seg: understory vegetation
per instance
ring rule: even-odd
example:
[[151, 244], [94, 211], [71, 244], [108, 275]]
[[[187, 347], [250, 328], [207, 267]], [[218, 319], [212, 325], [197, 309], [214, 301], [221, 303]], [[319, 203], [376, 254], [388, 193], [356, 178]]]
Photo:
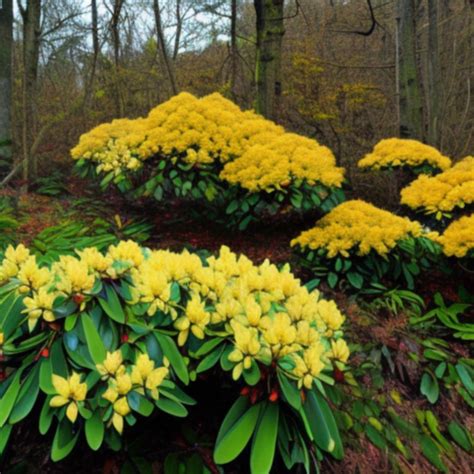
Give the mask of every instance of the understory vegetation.
[[473, 462], [474, 391], [473, 324], [474, 219], [473, 212], [474, 159], [469, 156], [455, 163], [421, 142], [393, 138], [382, 140], [358, 165], [368, 173], [384, 173], [387, 180], [396, 179], [402, 192], [397, 214], [357, 198], [330, 150], [313, 140], [294, 134], [251, 112], [245, 112], [216, 93], [200, 99], [182, 93], [152, 110], [146, 118], [105, 123], [83, 135], [72, 152], [77, 175], [67, 179], [59, 172], [37, 182], [33, 193], [3, 192], [1, 197], [0, 278], [0, 449], [6, 472], [89, 470], [109, 472], [253, 472], [385, 471], [404, 472], [469, 472]]

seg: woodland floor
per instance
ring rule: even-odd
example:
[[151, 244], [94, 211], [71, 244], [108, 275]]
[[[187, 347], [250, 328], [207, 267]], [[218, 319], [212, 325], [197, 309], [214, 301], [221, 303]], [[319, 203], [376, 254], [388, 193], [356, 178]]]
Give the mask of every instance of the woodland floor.
[[[16, 231], [16, 239], [28, 245], [44, 229], [67, 220], [79, 221], [89, 226], [98, 215], [105, 219], [125, 222], [144, 217], [153, 225], [146, 246], [179, 250], [184, 247], [214, 251], [225, 244], [238, 253], [244, 253], [257, 263], [267, 258], [276, 263], [290, 262], [294, 271], [305, 281], [311, 277], [300, 270], [293, 263], [289, 242], [301, 230], [308, 227], [308, 222], [296, 221], [252, 228], [245, 232], [230, 232], [207, 223], [200, 223], [185, 217], [178, 205], [171, 205], [166, 212], [158, 212], [152, 208], [130, 208], [117, 196], [104, 197], [75, 179], [69, 179], [58, 196], [47, 196], [35, 193], [26, 194], [17, 200], [15, 191], [3, 192], [17, 202], [15, 211], [20, 224]], [[50, 436], [41, 437], [38, 432], [36, 419], [19, 427], [14, 435], [9, 452], [0, 471], [7, 473], [94, 473], [163, 472], [163, 459], [167, 453], [199, 454], [212, 472], [218, 472], [212, 462], [212, 440], [216, 435], [219, 423], [236, 394], [223, 378], [210, 382], [202, 379], [189, 392], [199, 400], [198, 409], [189, 411], [191, 416], [178, 423], [173, 418], [162, 415], [159, 419], [145, 420], [129, 430], [127, 451], [120, 454], [110, 452], [92, 453], [84, 446], [78, 447], [66, 461], [56, 465], [49, 460]], [[322, 291], [327, 297], [335, 299], [347, 317], [346, 328], [347, 340], [356, 344], [356, 350], [349, 362], [356, 374], [362, 362], [367, 360], [367, 354], [386, 348], [391, 355], [391, 362], [381, 357], [377, 371], [357, 377], [364, 386], [364, 396], [392, 404], [399, 415], [413, 422], [415, 409], [431, 409], [442, 423], [454, 417], [463, 421], [464, 425], [473, 432], [474, 428], [474, 414], [457, 394], [444, 393], [436, 405], [430, 405], [420, 393], [419, 385], [422, 369], [408, 357], [408, 352], [419, 349], [419, 335], [413, 335], [407, 316], [403, 311], [394, 316], [385, 308], [375, 308], [347, 296], [342, 292], [323, 287]], [[396, 452], [381, 450], [368, 441], [367, 437], [351, 432], [344, 436], [346, 456], [341, 463], [329, 460], [324, 462], [322, 471], [338, 473], [370, 473], [393, 472], [429, 473], [436, 471], [417, 448], [412, 446], [410, 462]], [[438, 274], [420, 284], [418, 292], [428, 304], [435, 292], [440, 291], [447, 301], [457, 301], [456, 278], [447, 279]], [[456, 457], [454, 461], [444, 458], [450, 472], [469, 473], [474, 471], [474, 457], [455, 446]], [[469, 357], [468, 346], [450, 339], [450, 350], [460, 356]], [[225, 472], [247, 472], [247, 467], [236, 464]], [[464, 275], [462, 283], [474, 289], [473, 280], [467, 282]], [[383, 384], [375, 383], [374, 379], [382, 377]], [[474, 317], [472, 313], [468, 316], [471, 322]], [[340, 379], [341, 385], [349, 385]], [[134, 465], [129, 461], [133, 455]]]

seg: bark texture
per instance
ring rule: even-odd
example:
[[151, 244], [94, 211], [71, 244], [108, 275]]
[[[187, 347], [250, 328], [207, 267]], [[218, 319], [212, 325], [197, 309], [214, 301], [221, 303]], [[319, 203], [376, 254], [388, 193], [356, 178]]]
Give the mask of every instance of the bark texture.
[[255, 76], [257, 92], [256, 103], [256, 111], [268, 118], [274, 120], [278, 118], [279, 106], [282, 91], [281, 70], [282, 42], [284, 34], [284, 0], [254, 0], [254, 5], [256, 13], [256, 31], [257, 37], [256, 60], [256, 67]]

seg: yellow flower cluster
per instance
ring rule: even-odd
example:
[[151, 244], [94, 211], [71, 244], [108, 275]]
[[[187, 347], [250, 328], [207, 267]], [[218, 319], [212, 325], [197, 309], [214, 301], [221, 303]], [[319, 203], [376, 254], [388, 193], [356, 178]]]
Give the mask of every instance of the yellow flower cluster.
[[[316, 141], [286, 132], [283, 128], [251, 111], [243, 111], [237, 106], [217, 93], [212, 94], [199, 99], [188, 93], [181, 93], [153, 109], [147, 117], [134, 120], [121, 119], [97, 127], [80, 137], [79, 144], [70, 151], [74, 159], [86, 159], [98, 163], [97, 172], [114, 171], [117, 175], [125, 169], [138, 169], [146, 159], [157, 155], [165, 159], [172, 159], [174, 164], [178, 158], [189, 164], [219, 164], [224, 166], [221, 178], [250, 190], [274, 188], [291, 179], [306, 180], [311, 183], [319, 182], [328, 186], [340, 186], [343, 179], [343, 169], [335, 167], [335, 157], [329, 149], [319, 145]], [[247, 171], [251, 163], [251, 173]]]
[[417, 179], [401, 191], [401, 203], [406, 205], [413, 209], [423, 208], [427, 214], [452, 211], [455, 207], [463, 208], [465, 205], [474, 203], [474, 156], [468, 156], [454, 165], [454, 166], [435, 176], [420, 175]]
[[414, 222], [360, 200], [351, 200], [343, 203], [333, 209], [316, 223], [315, 227], [302, 233], [291, 242], [292, 247], [298, 245], [303, 248], [316, 249], [326, 249], [328, 258], [332, 258], [340, 254], [345, 257], [349, 257], [351, 251], [360, 256], [366, 255], [373, 250], [380, 255], [386, 255], [396, 246], [399, 241], [411, 236], [417, 237], [422, 235], [422, 227], [418, 222]]
[[451, 166], [451, 160], [447, 157], [441, 154], [436, 148], [411, 139], [390, 138], [381, 140], [374, 148], [372, 152], [368, 154], [358, 162], [358, 166], [362, 168], [370, 168], [375, 170], [392, 167], [401, 167], [403, 166], [416, 167], [424, 165], [429, 165], [437, 169], [445, 170]]
[[474, 247], [474, 213], [469, 216], [464, 216], [453, 222], [447, 227], [442, 235], [438, 238], [438, 242], [442, 245], [445, 255], [461, 258], [473, 253]]
[[167, 367], [163, 367], [155, 368], [155, 362], [149, 358], [148, 354], [142, 354], [138, 355], [134, 365], [125, 367], [121, 351], [119, 350], [112, 353], [108, 352], [103, 363], [96, 366], [103, 379], [108, 380], [108, 389], [101, 396], [113, 405], [113, 413], [111, 417], [110, 422], [119, 433], [122, 433], [124, 424], [123, 418], [128, 415], [131, 411], [127, 398], [127, 394], [134, 391], [143, 395], [147, 393], [156, 401], [159, 397], [159, 388], [165, 379], [168, 377], [169, 371]]
[[85, 382], [81, 383], [81, 377], [79, 373], [74, 373], [66, 379], [55, 374], [52, 375], [52, 382], [57, 394], [50, 400], [50, 406], [55, 408], [67, 405], [66, 414], [67, 418], [73, 423], [76, 421], [78, 414], [78, 403], [84, 402], [87, 392], [87, 386]]
[[[79, 252], [77, 257], [68, 256], [53, 265], [43, 286], [29, 290], [32, 303], [28, 303], [25, 311], [34, 323], [41, 317], [49, 321], [54, 318], [51, 305], [56, 296], [82, 294], [83, 303], [93, 296], [89, 294], [97, 278], [127, 276], [131, 284], [131, 299], [126, 305], [148, 304], [148, 316], [154, 316], [158, 310], [170, 315], [178, 335], [178, 343], [183, 346], [191, 335], [200, 340], [217, 332], [234, 343], [234, 349], [228, 359], [235, 364], [233, 375], [236, 379], [257, 360], [265, 364], [285, 358], [290, 359], [288, 373], [301, 385], [310, 386], [312, 379], [335, 359], [345, 363], [350, 353], [340, 331], [344, 320], [335, 303], [322, 300], [317, 290], [309, 292], [290, 271], [288, 265], [281, 269], [267, 261], [256, 267], [246, 256], [237, 256], [226, 247], [222, 247], [218, 256], [209, 258], [204, 262], [196, 255], [185, 251], [179, 254], [163, 250], [142, 249], [131, 240], [111, 247], [105, 255], [90, 248]], [[110, 382], [109, 398], [114, 405], [118, 402], [118, 415], [122, 416], [126, 409], [125, 402], [120, 401], [126, 393], [126, 388], [140, 384], [154, 393], [165, 375], [164, 371], [158, 372], [145, 360], [139, 359], [130, 371], [123, 369], [121, 354], [110, 354], [97, 368], [103, 379]], [[7, 250], [10, 259], [7, 266], [15, 262], [15, 256], [24, 250], [20, 248]], [[16, 275], [8, 278], [15, 282], [22, 270], [21, 262]], [[28, 262], [30, 257], [25, 254], [19, 259]], [[116, 429], [120, 428], [121, 421], [116, 417]], [[45, 294], [52, 296], [44, 302]]]
[[344, 177], [343, 169], [336, 166], [336, 161], [332, 152], [326, 147], [320, 145], [315, 141], [297, 134], [285, 133], [264, 144], [252, 146], [238, 159], [226, 165], [219, 176], [232, 184], [239, 184], [251, 191], [266, 190], [273, 188], [285, 187], [293, 180], [305, 180], [311, 185], [322, 183], [329, 187], [341, 187]]

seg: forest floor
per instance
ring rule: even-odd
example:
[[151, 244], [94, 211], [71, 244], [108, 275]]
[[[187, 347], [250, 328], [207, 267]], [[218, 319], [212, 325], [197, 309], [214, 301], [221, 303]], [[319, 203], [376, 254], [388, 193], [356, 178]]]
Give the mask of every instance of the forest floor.
[[[437, 471], [422, 445], [409, 435], [410, 429], [425, 434], [427, 429], [416, 416], [421, 411], [432, 410], [443, 429], [451, 419], [459, 420], [470, 432], [474, 432], [474, 417], [472, 407], [454, 390], [442, 385], [440, 400], [432, 406], [420, 392], [420, 380], [427, 363], [414, 360], [411, 354], [422, 354], [428, 333], [412, 329], [409, 312], [403, 308], [395, 314], [381, 301], [366, 301], [347, 295], [342, 291], [321, 287], [324, 295], [335, 300], [346, 315], [346, 339], [351, 342], [353, 353], [349, 362], [350, 374], [335, 379], [346, 397], [347, 407], [341, 407], [351, 416], [352, 424], [343, 434], [346, 455], [342, 462], [325, 460], [322, 467], [323, 472], [365, 473], [395, 472], [428, 473]], [[297, 268], [288, 242], [307, 226], [309, 222], [300, 220], [268, 226], [255, 227], [243, 232], [231, 232], [208, 223], [190, 220], [178, 205], [170, 205], [165, 212], [151, 208], [129, 208], [117, 195], [103, 196], [72, 177], [52, 197], [34, 192], [18, 197], [15, 190], [1, 191], [0, 198], [10, 199], [19, 225], [12, 233], [13, 240], [30, 245], [43, 230], [67, 221], [78, 222], [93, 229], [97, 217], [120, 225], [144, 218], [150, 225], [145, 245], [180, 251], [183, 247], [214, 252], [222, 245], [227, 245], [235, 252], [245, 254], [257, 263], [267, 258], [276, 263], [290, 262], [295, 273], [304, 280], [312, 279], [307, 273]], [[203, 380], [192, 389], [200, 407], [181, 423], [165, 415], [156, 420], [142, 423], [130, 430], [128, 447], [126, 453], [103, 452], [96, 454], [79, 447], [70, 458], [58, 464], [51, 463], [48, 455], [52, 436], [40, 437], [35, 420], [24, 424], [18, 428], [1, 472], [76, 473], [163, 472], [163, 459], [167, 453], [176, 452], [188, 456], [197, 455], [202, 458], [211, 472], [218, 472], [212, 462], [212, 440], [216, 435], [219, 423], [235, 395], [223, 378], [215, 381]], [[473, 285], [464, 276], [452, 278], [436, 275], [425, 279], [419, 286], [418, 292], [429, 306], [435, 293], [440, 292], [448, 303], [458, 301], [458, 284]], [[461, 449], [454, 443], [449, 443], [451, 447], [441, 460], [450, 472], [474, 473], [474, 457]], [[407, 423], [406, 434], [401, 428], [398, 440], [380, 439], [372, 432], [367, 434], [368, 417], [379, 419], [383, 425], [398, 424], [393, 412]], [[472, 357], [468, 345], [446, 336], [450, 357]], [[247, 468], [234, 464], [227, 472], [246, 472]], [[472, 322], [474, 317], [472, 311], [467, 317]]]

